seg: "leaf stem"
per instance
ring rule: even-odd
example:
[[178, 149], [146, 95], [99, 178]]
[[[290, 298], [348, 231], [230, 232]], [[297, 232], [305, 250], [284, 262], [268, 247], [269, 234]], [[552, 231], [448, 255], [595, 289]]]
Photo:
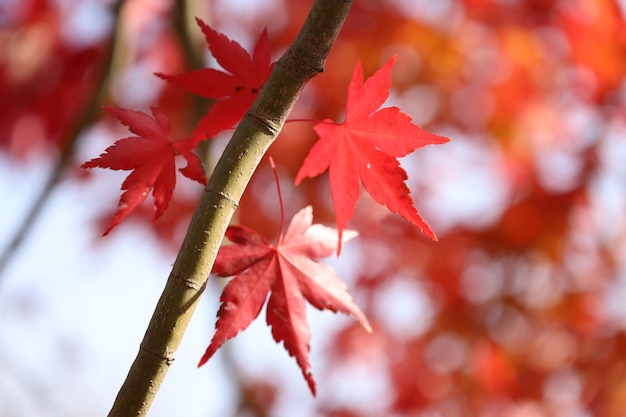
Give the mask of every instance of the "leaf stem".
[[289, 119], [285, 121], [285, 124], [295, 122], [306, 122], [320, 124], [329, 124], [335, 125], [339, 124], [333, 121], [325, 120], [305, 119]]
[[283, 238], [284, 226], [284, 207], [282, 195], [280, 185], [279, 178], [277, 172], [276, 166], [272, 157], [269, 155], [269, 161], [276, 183], [279, 202], [280, 212], [280, 219], [279, 234], [277, 239], [276, 246], [279, 246], [282, 242]]

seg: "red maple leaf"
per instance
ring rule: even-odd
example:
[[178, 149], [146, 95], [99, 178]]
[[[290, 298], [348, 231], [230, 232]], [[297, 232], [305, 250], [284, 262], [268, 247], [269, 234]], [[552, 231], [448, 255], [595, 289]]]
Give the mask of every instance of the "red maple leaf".
[[136, 135], [119, 140], [109, 147], [100, 156], [81, 165], [82, 168], [92, 168], [97, 167], [132, 171], [123, 183], [121, 189], [126, 191], [121, 196], [117, 210], [109, 226], [103, 234], [106, 235], [143, 201], [151, 190], [156, 208], [154, 222], [163, 214], [171, 199], [176, 180], [175, 156], [181, 154], [187, 161], [187, 167], [180, 168], [181, 174], [206, 186], [207, 180], [200, 159], [192, 152], [198, 142], [194, 137], [172, 142], [170, 135], [170, 121], [162, 109], [151, 107], [152, 116], [142, 112], [118, 108], [107, 107], [106, 110], [113, 114]]
[[[367, 331], [372, 331], [368, 321], [353, 301], [345, 285], [330, 266], [313, 260], [330, 256], [338, 244], [336, 230], [318, 224], [312, 225], [312, 209], [309, 205], [294, 216], [283, 239], [279, 237], [277, 245], [272, 245], [254, 231], [240, 226], [230, 226], [225, 235], [235, 244], [220, 248], [212, 272], [221, 277], [236, 276], [224, 289], [214, 336], [198, 366], [203, 365], [225, 341], [233, 337], [246, 328], [259, 314], [269, 292], [271, 293], [267, 307], [267, 322], [272, 328], [272, 335], [276, 342], [282, 341], [289, 354], [295, 358], [313, 394], [315, 395], [315, 383], [310, 369], [309, 354], [310, 329], [306, 320], [304, 299], [320, 310], [327, 309], [335, 312], [339, 311], [354, 316]], [[346, 240], [357, 235], [355, 231], [346, 234]]]
[[395, 55], [379, 70], [363, 83], [362, 66], [358, 62], [349, 89], [344, 123], [338, 124], [328, 119], [316, 125], [315, 129], [320, 139], [311, 149], [297, 175], [296, 185], [306, 177], [315, 177], [329, 169], [329, 179], [339, 238], [338, 253], [341, 248], [342, 233], [354, 214], [356, 203], [360, 196], [360, 182], [375, 200], [400, 215], [416, 226], [427, 236], [436, 241], [436, 236], [418, 213], [405, 182], [407, 175], [396, 158], [404, 156], [425, 145], [446, 143], [450, 139], [429, 133], [411, 122], [411, 118], [396, 107], [378, 109], [388, 97], [391, 84], [391, 73], [395, 60]]
[[252, 57], [237, 42], [214, 30], [200, 19], [196, 18], [197, 23], [204, 34], [210, 50], [217, 61], [228, 73], [212, 68], [206, 68], [175, 76], [158, 73], [156, 75], [188, 91], [206, 98], [218, 100], [211, 106], [208, 112], [200, 121], [193, 134], [201, 138], [212, 137], [224, 130], [232, 127], [240, 121], [252, 104], [272, 71], [274, 64], [270, 62], [271, 58], [271, 52], [266, 29], [264, 30], [257, 41]]

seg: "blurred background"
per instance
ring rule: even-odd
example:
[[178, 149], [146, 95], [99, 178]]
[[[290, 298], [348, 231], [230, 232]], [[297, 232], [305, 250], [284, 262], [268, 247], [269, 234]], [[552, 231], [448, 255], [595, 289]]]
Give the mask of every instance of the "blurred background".
[[[367, 334], [352, 319], [308, 309], [312, 330], [312, 363], [319, 396], [313, 399], [293, 359], [273, 339], [263, 317], [219, 351], [203, 369], [195, 368], [212, 335], [223, 279], [212, 278], [150, 416], [313, 416], [346, 417], [387, 416], [625, 417], [626, 413], [626, 3], [615, 0], [357, 0], [322, 73], [307, 86], [290, 118], [342, 120], [348, 85], [357, 60], [362, 60], [366, 77], [398, 53], [389, 105], [399, 106], [424, 128], [453, 140], [448, 144], [421, 149], [401, 160], [418, 209], [440, 238], [438, 243], [427, 240], [412, 226], [363, 195], [351, 225], [361, 236], [348, 243], [340, 259], [328, 259], [348, 284], [356, 302], [373, 323], [374, 334]], [[176, 73], [215, 64], [192, 17], [197, 16], [249, 49], [266, 26], [276, 60], [295, 38], [313, 2], [303, 1], [31, 0], [0, 0], [0, 417], [105, 416], [131, 364], [201, 192], [201, 186], [179, 176], [173, 201], [163, 218], [152, 225], [153, 208], [150, 200], [105, 238], [100, 237], [117, 204], [125, 172], [79, 170], [78, 166], [129, 133], [100, 107], [108, 104], [143, 111], [156, 104], [168, 113], [179, 138], [188, 133], [209, 105], [158, 79], [152, 72]], [[277, 162], [288, 218], [308, 203], [314, 206], [315, 223], [335, 224], [326, 175], [293, 186], [296, 172], [316, 138], [309, 122], [289, 122], [269, 152]], [[273, 239], [278, 233], [279, 207], [269, 165], [262, 162], [245, 195], [235, 220]], [[227, 133], [209, 142], [202, 154], [209, 172], [229, 138]]]

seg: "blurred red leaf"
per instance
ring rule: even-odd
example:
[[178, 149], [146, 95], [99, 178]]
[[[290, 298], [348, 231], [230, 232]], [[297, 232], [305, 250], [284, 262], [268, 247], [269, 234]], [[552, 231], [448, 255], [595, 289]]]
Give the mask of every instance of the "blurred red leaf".
[[475, 349], [473, 355], [473, 370], [477, 378], [488, 392], [495, 396], [506, 396], [512, 393], [517, 385], [515, 371], [503, 352], [497, 346], [486, 341], [479, 344]]
[[6, 151], [10, 156], [21, 159], [58, 149], [63, 149], [71, 138], [67, 136], [76, 120], [95, 91], [99, 68], [105, 51], [104, 42], [96, 41], [87, 45], [76, 45], [62, 37], [63, 16], [49, 1], [25, 2], [19, 7], [8, 6], [6, 12], [1, 9], [0, 48], [3, 52], [0, 58], [0, 92], [3, 98], [0, 102], [0, 151]]

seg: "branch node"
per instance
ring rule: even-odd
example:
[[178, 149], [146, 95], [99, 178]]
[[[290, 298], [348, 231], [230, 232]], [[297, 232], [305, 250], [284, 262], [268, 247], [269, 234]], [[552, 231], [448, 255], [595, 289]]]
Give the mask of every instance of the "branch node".
[[162, 350], [154, 350], [149, 348], [143, 343], [141, 343], [139, 350], [157, 358], [164, 361], [167, 366], [171, 366], [175, 359], [175, 351], [166, 348]]
[[231, 203], [231, 205], [235, 208], [239, 207], [238, 206], [238, 202], [234, 199], [225, 193], [220, 191], [217, 191], [212, 189], [206, 188], [205, 191], [206, 192], [212, 193]]
[[269, 136], [276, 137], [280, 132], [281, 128], [266, 118], [257, 114], [251, 109], [247, 112], [247, 116], [254, 120]]
[[171, 276], [171, 281], [175, 283], [196, 291], [200, 292], [204, 289], [206, 285], [206, 280], [204, 283], [200, 283], [191, 279], [190, 279], [185, 276], [178, 274]]

